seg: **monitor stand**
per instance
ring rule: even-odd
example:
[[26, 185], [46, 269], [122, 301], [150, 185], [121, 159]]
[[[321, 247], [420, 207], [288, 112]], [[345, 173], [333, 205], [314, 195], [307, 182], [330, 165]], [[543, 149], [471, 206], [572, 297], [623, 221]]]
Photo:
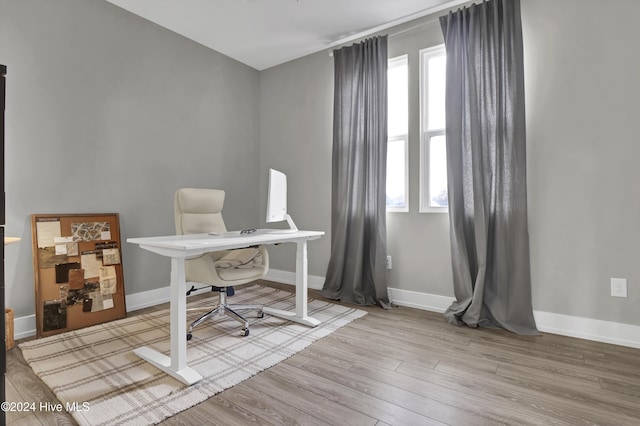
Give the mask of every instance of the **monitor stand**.
[[298, 229], [290, 216], [291, 215], [285, 214], [284, 217], [289, 225], [289, 229], [274, 229], [269, 231], [269, 233], [278, 233], [276, 234], [285, 233], [293, 233], [298, 232]]

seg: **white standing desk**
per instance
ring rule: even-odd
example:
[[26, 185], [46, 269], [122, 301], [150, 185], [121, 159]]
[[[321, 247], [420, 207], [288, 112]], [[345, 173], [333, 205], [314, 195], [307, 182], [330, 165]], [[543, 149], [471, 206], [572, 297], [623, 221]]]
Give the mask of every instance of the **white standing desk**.
[[251, 234], [241, 234], [237, 232], [230, 232], [218, 235], [199, 234], [136, 238], [128, 238], [127, 242], [137, 244], [144, 249], [171, 258], [170, 309], [170, 330], [171, 352], [169, 357], [145, 346], [134, 350], [135, 354], [189, 386], [203, 378], [199, 373], [187, 366], [186, 315], [186, 295], [185, 260], [209, 252], [232, 249], [264, 244], [276, 244], [293, 242], [297, 244], [296, 265], [296, 310], [292, 312], [265, 307], [263, 311], [267, 314], [280, 317], [313, 327], [321, 322], [307, 315], [307, 241], [320, 238], [325, 233], [318, 231], [299, 231], [292, 233], [279, 233], [274, 230], [259, 230]]

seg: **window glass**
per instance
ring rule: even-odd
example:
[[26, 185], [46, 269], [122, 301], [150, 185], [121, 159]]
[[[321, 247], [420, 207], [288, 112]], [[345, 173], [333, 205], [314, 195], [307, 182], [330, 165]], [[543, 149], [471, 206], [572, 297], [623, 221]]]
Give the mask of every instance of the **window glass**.
[[403, 55], [389, 60], [387, 77], [388, 83], [388, 130], [386, 192], [386, 203], [388, 211], [408, 211], [408, 151], [407, 147], [408, 137], [408, 55]]
[[386, 191], [386, 203], [387, 207], [398, 208], [403, 208], [407, 205], [406, 200], [406, 178], [407, 174], [406, 165], [406, 143], [404, 139], [389, 141], [387, 147], [387, 168]]
[[388, 136], [391, 137], [408, 134], [408, 80], [407, 57], [404, 56], [390, 60], [388, 72]]
[[429, 197], [429, 207], [448, 207], [447, 184], [446, 149], [446, 137], [442, 135], [430, 137], [429, 144]]
[[443, 55], [429, 58], [428, 63], [428, 88], [427, 92], [428, 100], [428, 117], [427, 122], [428, 126], [428, 130], [441, 129], [445, 129], [445, 111], [444, 107], [445, 103], [446, 67], [446, 57]]
[[421, 151], [420, 212], [446, 212], [448, 207], [447, 178], [446, 149], [446, 126], [445, 103], [446, 81], [446, 58], [444, 46], [440, 46], [433, 48], [420, 50], [420, 71], [421, 141]]

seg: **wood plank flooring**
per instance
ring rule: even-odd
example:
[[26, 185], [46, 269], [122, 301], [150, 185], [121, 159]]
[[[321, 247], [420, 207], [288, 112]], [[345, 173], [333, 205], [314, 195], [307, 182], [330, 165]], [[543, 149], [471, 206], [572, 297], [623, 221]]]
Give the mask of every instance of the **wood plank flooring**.
[[[369, 314], [353, 322], [285, 361], [161, 423], [166, 426], [189, 425], [403, 425], [640, 425], [640, 350], [549, 334], [538, 336], [520, 336], [504, 331], [450, 326], [439, 314], [402, 307], [386, 311], [376, 307], [363, 307]], [[19, 349], [15, 348], [7, 353], [7, 401], [58, 402], [54, 395], [33, 373], [24, 360]], [[7, 413], [7, 425], [69, 425], [76, 424], [67, 413], [36, 412]], [[293, 291], [293, 287], [264, 281], [261, 283]], [[131, 316], [166, 307], [165, 305], [131, 313]], [[317, 292], [310, 290], [310, 296], [320, 298]]]

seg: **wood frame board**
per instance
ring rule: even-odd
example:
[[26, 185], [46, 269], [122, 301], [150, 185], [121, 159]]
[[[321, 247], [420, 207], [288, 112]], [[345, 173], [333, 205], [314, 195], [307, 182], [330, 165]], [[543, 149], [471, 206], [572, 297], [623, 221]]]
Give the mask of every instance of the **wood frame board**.
[[119, 222], [118, 213], [102, 213], [100, 214], [35, 214], [31, 215], [36, 320], [37, 338], [44, 337], [126, 317], [125, 294]]

